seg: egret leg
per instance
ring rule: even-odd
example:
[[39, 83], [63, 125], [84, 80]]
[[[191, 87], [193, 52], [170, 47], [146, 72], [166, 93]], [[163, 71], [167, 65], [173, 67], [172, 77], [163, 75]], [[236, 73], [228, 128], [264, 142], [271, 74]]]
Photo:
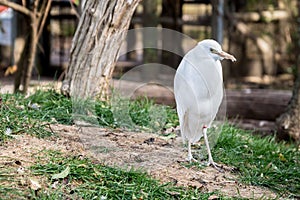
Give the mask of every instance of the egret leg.
[[188, 161], [191, 161], [193, 157], [192, 158], [191, 147], [191, 143], [192, 142], [188, 141]]
[[208, 139], [207, 134], [207, 128], [205, 125], [203, 128], [203, 134], [205, 142], [207, 148], [208, 156], [208, 166], [210, 165], [217, 169], [217, 170], [221, 171], [220, 167], [218, 167], [218, 166], [213, 160], [210, 148]]
[[197, 160], [193, 158], [191, 150], [191, 143], [192, 142], [188, 141], [188, 158], [187, 158], [189, 162], [197, 162]]

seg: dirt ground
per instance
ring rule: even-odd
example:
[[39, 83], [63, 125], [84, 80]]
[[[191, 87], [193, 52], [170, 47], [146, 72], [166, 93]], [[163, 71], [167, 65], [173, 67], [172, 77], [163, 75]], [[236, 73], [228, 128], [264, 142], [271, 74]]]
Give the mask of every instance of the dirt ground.
[[224, 166], [224, 172], [220, 172], [211, 167], [205, 167], [203, 170], [195, 166], [188, 167], [183, 163], [187, 155], [187, 150], [183, 145], [180, 137], [173, 139], [166, 139], [155, 134], [145, 133], [138, 133], [119, 131], [113, 131], [101, 128], [89, 127], [81, 127], [58, 125], [51, 125], [51, 129], [61, 137], [56, 138], [40, 139], [26, 135], [18, 135], [15, 140], [10, 140], [4, 145], [0, 147], [0, 163], [9, 162], [20, 165], [25, 168], [36, 161], [33, 155], [43, 150], [58, 150], [68, 155], [82, 155], [90, 157], [111, 166], [117, 166], [127, 169], [131, 167], [145, 171], [162, 182], [172, 182], [179, 186], [186, 186], [200, 189], [205, 192], [212, 191], [218, 191], [227, 196], [234, 196], [252, 199], [257, 199], [261, 198], [268, 199], [274, 199], [276, 194], [265, 188], [246, 185], [238, 182], [237, 175], [233, 173], [230, 167]]

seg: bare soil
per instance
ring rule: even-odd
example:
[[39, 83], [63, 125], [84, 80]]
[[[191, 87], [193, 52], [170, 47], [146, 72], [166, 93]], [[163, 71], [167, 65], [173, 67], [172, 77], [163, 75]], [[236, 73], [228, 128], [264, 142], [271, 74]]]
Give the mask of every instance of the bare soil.
[[263, 198], [268, 199], [272, 199], [276, 198], [276, 194], [266, 188], [259, 187], [242, 184], [238, 180], [237, 174], [233, 173], [230, 166], [224, 166], [224, 172], [220, 172], [214, 168], [210, 167], [206, 167], [202, 169], [196, 166], [188, 167], [184, 161], [187, 155], [187, 150], [183, 145], [180, 137], [168, 140], [156, 134], [127, 132], [119, 130], [110, 130], [101, 128], [89, 127], [81, 127], [58, 125], [52, 125], [51, 129], [60, 136], [46, 139], [40, 139], [26, 135], [18, 135], [15, 140], [10, 140], [0, 147], [0, 165], [8, 164], [17, 169], [21, 167], [26, 168], [36, 162], [36, 154], [43, 150], [58, 150], [67, 155], [81, 155], [90, 157], [99, 161], [107, 165], [120, 167], [126, 169], [133, 168], [142, 170], [146, 172], [151, 176], [163, 182], [171, 182], [179, 186], [198, 188], [204, 192], [213, 191], [218, 191], [227, 196], [232, 196], [254, 199]]

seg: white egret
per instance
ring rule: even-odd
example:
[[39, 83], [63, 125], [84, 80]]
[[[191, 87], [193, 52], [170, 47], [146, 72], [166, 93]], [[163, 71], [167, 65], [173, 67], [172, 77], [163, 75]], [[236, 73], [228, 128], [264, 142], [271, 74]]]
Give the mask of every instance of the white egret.
[[223, 79], [222, 68], [220, 60], [229, 59], [233, 62], [237, 60], [235, 57], [223, 51], [219, 43], [211, 39], [207, 39], [200, 42], [184, 56], [177, 70], [174, 81], [174, 91], [180, 125], [181, 134], [184, 140], [188, 140], [188, 161], [196, 161], [193, 157], [191, 151], [191, 144], [197, 142], [203, 135], [208, 154], [208, 165], [212, 165], [216, 168], [216, 165], [213, 160], [210, 149], [207, 134], [207, 130], [211, 125], [212, 122], [215, 118], [223, 98]]

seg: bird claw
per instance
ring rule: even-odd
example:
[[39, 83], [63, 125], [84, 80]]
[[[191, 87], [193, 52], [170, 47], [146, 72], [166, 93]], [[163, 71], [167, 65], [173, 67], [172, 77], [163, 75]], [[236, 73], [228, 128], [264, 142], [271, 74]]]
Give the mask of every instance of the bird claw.
[[192, 154], [188, 154], [188, 158], [187, 156], [186, 161], [191, 163], [194, 162], [199, 162], [197, 160], [193, 158]]
[[198, 160], [194, 159], [196, 158], [190, 157], [192, 158], [187, 158], [187, 161], [191, 163], [194, 162], [198, 163]]
[[187, 163], [185, 162], [194, 163], [192, 162], [198, 163], [199, 161], [193, 158], [193, 157], [191, 158], [186, 158], [183, 160], [179, 160], [176, 162], [181, 163]]
[[213, 161], [209, 161], [207, 164], [207, 166], [211, 166], [220, 172], [224, 173], [222, 172], [224, 172], [223, 166], [218, 164]]

